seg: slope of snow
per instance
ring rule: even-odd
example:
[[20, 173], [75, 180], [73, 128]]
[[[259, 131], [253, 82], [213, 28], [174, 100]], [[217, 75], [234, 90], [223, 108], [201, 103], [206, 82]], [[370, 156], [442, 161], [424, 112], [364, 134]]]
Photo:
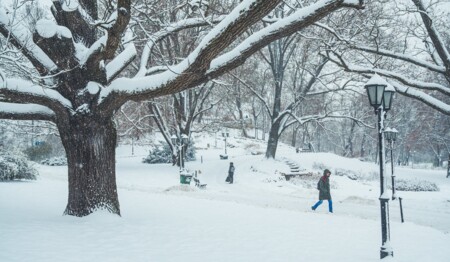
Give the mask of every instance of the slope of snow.
[[[202, 183], [208, 183], [204, 191], [191, 185], [179, 185], [178, 167], [167, 164], [148, 165], [140, 162], [150, 148], [136, 147], [132, 156], [130, 146], [121, 146], [117, 151], [117, 179], [122, 218], [102, 211], [83, 218], [62, 216], [67, 200], [67, 167], [37, 166], [41, 174], [37, 181], [0, 183], [0, 261], [346, 261], [379, 261], [379, 251], [381, 244], [381, 232], [379, 214], [379, 182], [375, 180], [354, 181], [342, 176], [331, 176], [335, 214], [327, 214], [326, 202], [313, 213], [309, 207], [317, 201], [318, 191], [306, 183], [293, 183], [281, 180], [275, 170], [287, 170], [287, 165], [281, 160], [265, 160], [262, 155], [250, 155], [259, 145], [249, 147], [246, 140], [230, 138], [228, 143], [236, 147], [227, 149], [229, 160], [220, 160], [219, 155], [224, 153], [223, 141], [216, 141], [200, 136], [195, 144], [203, 149], [197, 151], [198, 161], [185, 163], [190, 170], [201, 170], [199, 177]], [[398, 192], [402, 196], [406, 223], [400, 223], [398, 200], [391, 204], [391, 243], [395, 256], [393, 261], [448, 261], [450, 237], [450, 179], [445, 179], [445, 170], [397, 169], [397, 177], [416, 177], [438, 183], [440, 192]], [[321, 172], [314, 163], [324, 163], [333, 170], [340, 168], [357, 171], [378, 170], [376, 165], [329, 154], [296, 154], [293, 148], [281, 146], [277, 154], [278, 158], [288, 158], [315, 173]], [[230, 185], [224, 182], [230, 161], [236, 164], [235, 184]]]

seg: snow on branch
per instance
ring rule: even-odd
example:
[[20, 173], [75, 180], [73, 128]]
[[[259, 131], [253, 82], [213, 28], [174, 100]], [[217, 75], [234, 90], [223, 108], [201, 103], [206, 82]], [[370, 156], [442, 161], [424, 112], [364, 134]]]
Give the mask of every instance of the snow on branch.
[[142, 100], [146, 98], [145, 94], [149, 95], [153, 92], [157, 92], [162, 95], [178, 92], [195, 86], [209, 80], [203, 75], [209, 66], [211, 60], [232, 43], [238, 35], [244, 32], [247, 28], [255, 23], [262, 17], [275, 8], [281, 0], [267, 0], [263, 1], [255, 0], [248, 0], [242, 2], [204, 37], [201, 42], [191, 54], [181, 62], [162, 73], [153, 75], [148, 77], [143, 77], [132, 79], [120, 78], [113, 81], [110, 86], [102, 90], [101, 98], [99, 102], [102, 103], [112, 93], [121, 93], [125, 95], [132, 96]]
[[408, 97], [416, 99], [446, 115], [450, 115], [450, 105], [443, 102], [425, 93], [415, 89], [401, 85], [401, 84], [393, 82], [390, 82], [392, 86], [396, 89], [396, 91]]
[[401, 83], [397, 83], [391, 80], [390, 82], [395, 88], [398, 92], [408, 97], [413, 98], [422, 102], [444, 114], [450, 115], [450, 105], [445, 103], [438, 99], [417, 89], [430, 90], [436, 90], [448, 96], [450, 95], [450, 88], [437, 84], [433, 83], [429, 83], [420, 81], [411, 80], [405, 76], [389, 71], [380, 69], [370, 68], [353, 65], [348, 63], [340, 56], [336, 54], [340, 60], [338, 61], [331, 59], [331, 61], [343, 67], [346, 71], [361, 74], [372, 74], [376, 73], [378, 74], [400, 82]]
[[[357, 1], [338, 1], [322, 0], [298, 10], [288, 17], [281, 19], [259, 31], [252, 35], [231, 51], [224, 54], [215, 59], [211, 63], [211, 67], [207, 73], [212, 77], [214, 77], [222, 72], [222, 71], [234, 68], [243, 63], [243, 61], [257, 51], [268, 44], [273, 41], [289, 35], [316, 22], [331, 12], [343, 7], [363, 8], [361, 3]], [[354, 3], [358, 2], [358, 4], [352, 5]]]
[[[178, 92], [198, 85], [220, 75], [242, 64], [248, 57], [273, 41], [289, 35], [317, 21], [326, 15], [342, 7], [362, 8], [361, 1], [323, 0], [317, 2], [299, 10], [286, 18], [282, 19], [252, 35], [231, 51], [217, 58], [215, 58], [249, 27], [261, 19], [277, 6], [280, 0], [267, 0], [263, 1], [253, 0], [243, 1], [204, 37], [202, 41], [190, 55], [177, 65], [170, 67], [165, 72], [151, 76], [131, 79], [121, 78], [115, 80], [101, 92], [99, 103], [104, 104], [106, 110], [113, 110], [110, 106], [112, 100], [124, 100], [124, 96], [134, 100], [142, 100], [152, 96], [160, 96]], [[110, 95], [117, 94], [116, 98]]]
[[361, 73], [378, 74], [390, 78], [394, 79], [406, 85], [420, 89], [427, 90], [438, 91], [446, 95], [450, 95], [450, 88], [446, 86], [437, 83], [425, 82], [411, 79], [411, 78], [398, 73], [387, 70], [382, 69], [359, 66], [351, 64], [345, 61], [343, 57], [339, 54], [335, 52], [332, 53], [338, 57], [339, 61], [333, 60], [330, 56], [330, 60], [339, 65], [345, 68], [346, 71], [351, 72]]
[[118, 55], [109, 63], [106, 65], [106, 69], [107, 81], [109, 82], [114, 78], [127, 66], [133, 61], [136, 56], [137, 52], [134, 44], [132, 41], [128, 41], [132, 38], [132, 34], [131, 30], [128, 30], [123, 40], [125, 42], [124, 47], [125, 45], [125, 49]]
[[46, 53], [32, 41], [32, 35], [30, 31], [22, 24], [18, 23], [11, 25], [10, 19], [12, 19], [6, 11], [6, 10], [0, 7], [0, 33], [14, 45], [18, 50], [23, 50], [22, 52], [35, 67], [41, 75], [44, 75], [53, 72], [57, 71], [57, 67], [55, 63], [48, 57]]
[[140, 66], [138, 73], [137, 72], [136, 77], [141, 77], [147, 75], [148, 71], [146, 67], [148, 63], [151, 53], [155, 44], [171, 34], [187, 29], [197, 27], [210, 25], [211, 24], [215, 24], [223, 20], [225, 16], [220, 16], [215, 18], [209, 17], [205, 18], [191, 18], [176, 22], [169, 25], [165, 27], [161, 30], [155, 33], [150, 35], [149, 39], [145, 45], [142, 52]]
[[35, 84], [26, 80], [9, 78], [10, 79], [4, 79], [0, 84], [0, 95], [8, 98], [7, 102], [23, 103], [27, 103], [40, 104], [52, 109], [54, 111], [58, 111], [62, 110], [64, 111], [71, 110], [72, 106], [71, 102], [65, 98], [58, 92], [55, 90], [42, 87]]
[[40, 20], [36, 22], [36, 31], [41, 37], [46, 38], [51, 38], [55, 36], [59, 38], [64, 37], [62, 38], [67, 38], [71, 39], [72, 35], [70, 31], [67, 27], [57, 25], [53, 20], [43, 19]]
[[80, 4], [78, 0], [64, 0], [60, 1], [53, 1], [53, 6], [51, 9], [53, 15], [56, 21], [59, 25], [67, 27], [73, 35], [73, 38], [78, 40], [84, 43], [89, 47], [95, 40], [95, 27], [91, 25], [92, 21], [87, 12]]
[[41, 120], [54, 121], [55, 116], [54, 112], [47, 107], [35, 104], [16, 104], [12, 103], [0, 102], [0, 119], [23, 120]]
[[70, 30], [66, 27], [57, 25], [53, 20], [41, 19], [36, 24], [35, 32], [33, 35], [33, 41], [56, 63], [59, 68], [75, 67], [78, 63], [74, 58], [75, 48], [74, 44], [72, 40], [72, 34]]
[[324, 24], [320, 23], [313, 23], [317, 26], [326, 30], [332, 34], [340, 41], [346, 44], [349, 48], [362, 51], [368, 52], [374, 54], [382, 55], [388, 57], [401, 60], [430, 70], [436, 72], [441, 73], [445, 73], [446, 68], [440, 65], [433, 64], [423, 60], [417, 58], [413, 56], [402, 54], [379, 48], [375, 48], [356, 43], [353, 41], [346, 39], [342, 36], [338, 34], [335, 30]]
[[290, 116], [294, 119], [293, 120], [287, 123], [284, 128], [286, 128], [290, 126], [295, 123], [300, 123], [298, 124], [302, 125], [308, 122], [324, 120], [329, 119], [327, 120], [334, 119], [348, 119], [356, 122], [360, 125], [364, 126], [368, 128], [374, 129], [375, 127], [370, 125], [359, 119], [352, 116], [344, 115], [334, 113], [326, 113], [322, 115], [311, 115], [300, 117], [297, 116], [291, 113], [290, 112]]

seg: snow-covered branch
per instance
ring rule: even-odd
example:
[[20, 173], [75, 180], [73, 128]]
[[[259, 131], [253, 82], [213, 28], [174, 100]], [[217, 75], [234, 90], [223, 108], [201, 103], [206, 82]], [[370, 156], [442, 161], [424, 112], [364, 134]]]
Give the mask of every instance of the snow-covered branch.
[[321, 23], [313, 23], [317, 26], [326, 30], [332, 34], [340, 41], [346, 44], [349, 48], [362, 51], [368, 52], [374, 54], [382, 55], [388, 57], [404, 61], [424, 68], [436, 72], [441, 73], [445, 73], [445, 67], [428, 62], [413, 56], [400, 53], [394, 52], [380, 48], [375, 48], [361, 44], [355, 42], [347, 39], [340, 35], [333, 29], [326, 25]]
[[344, 115], [329, 113], [324, 113], [326, 114], [318, 115], [312, 115], [299, 117], [294, 115], [295, 114], [290, 114], [293, 119], [294, 117], [294, 120], [290, 122], [285, 125], [287, 127], [295, 123], [300, 123], [298, 124], [302, 125], [308, 122], [329, 119], [327, 120], [334, 119], [348, 119], [354, 121], [360, 125], [364, 126], [368, 128], [374, 129], [375, 127], [370, 125], [359, 119], [352, 116]]
[[54, 112], [47, 107], [39, 105], [33, 104], [18, 104], [12, 103], [0, 102], [0, 119], [23, 120], [40, 120], [55, 121], [55, 116]]
[[32, 41], [32, 34], [25, 26], [21, 24], [17, 24], [11, 25], [10, 20], [11, 18], [5, 9], [0, 8], [0, 33], [14, 45], [18, 50], [22, 50], [22, 52], [38, 71], [42, 75], [44, 75], [57, 71], [57, 67], [55, 63]]
[[0, 99], [6, 102], [22, 104], [39, 104], [48, 108], [49, 108], [55, 112], [64, 112], [71, 111], [72, 105], [70, 101], [65, 98], [55, 90], [50, 89], [39, 86], [25, 80], [17, 79], [6, 79], [0, 82]]
[[[280, 19], [274, 23], [255, 33], [243, 41], [242, 43], [232, 50], [220, 56], [212, 61], [211, 66], [208, 72], [208, 76], [215, 77], [223, 72], [234, 68], [242, 64], [250, 56], [260, 49], [273, 41], [289, 35], [316, 22], [329, 13], [345, 6], [356, 8], [363, 8], [361, 1], [332, 1], [323, 0], [298, 10], [291, 15], [282, 19]], [[348, 2], [354, 2], [353, 6]]]
[[429, 36], [434, 45], [435, 48], [439, 56], [444, 64], [448, 74], [450, 75], [450, 55], [445, 44], [438, 31], [435, 27], [431, 18], [424, 6], [422, 0], [412, 0], [420, 12], [419, 13], [425, 26]]
[[392, 82], [390, 82], [392, 86], [396, 89], [396, 91], [408, 97], [413, 98], [416, 100], [418, 100], [431, 107], [446, 115], [450, 115], [450, 105], [443, 102], [422, 91], [407, 87], [398, 83]]
[[133, 34], [132, 33], [130, 29], [125, 35], [124, 39], [122, 40], [125, 42], [124, 47], [125, 47], [123, 51], [118, 55], [109, 63], [106, 66], [106, 71], [107, 81], [109, 82], [114, 78], [125, 68], [133, 61], [137, 54], [137, 52], [134, 44], [131, 40]]
[[447, 96], [450, 96], [450, 88], [439, 84], [433, 83], [429, 83], [420, 81], [412, 80], [411, 79], [394, 72], [389, 71], [375, 68], [364, 67], [351, 64], [344, 60], [342, 56], [336, 54], [339, 60], [330, 59], [335, 63], [343, 67], [345, 71], [352, 72], [360, 74], [378, 74], [397, 81], [399, 82], [392, 81], [390, 82], [396, 89], [400, 93], [404, 95], [415, 99], [420, 101], [437, 110], [447, 115], [450, 115], [450, 105], [424, 92], [417, 90], [418, 89], [426, 90], [431, 91], [435, 90], [439, 91]]
[[136, 77], [142, 77], [149, 74], [149, 70], [147, 69], [147, 65], [152, 51], [155, 45], [163, 39], [172, 34], [183, 30], [196, 27], [205, 26], [212, 24], [215, 24], [223, 20], [225, 16], [214, 17], [202, 18], [191, 18], [175, 22], [165, 27], [161, 30], [157, 32], [150, 35], [149, 39], [145, 45], [141, 55], [140, 67]]

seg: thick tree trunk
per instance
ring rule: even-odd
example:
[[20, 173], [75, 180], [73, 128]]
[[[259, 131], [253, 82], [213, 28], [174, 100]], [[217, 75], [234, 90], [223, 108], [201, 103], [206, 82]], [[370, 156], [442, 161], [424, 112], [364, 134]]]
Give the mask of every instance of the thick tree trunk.
[[279, 133], [280, 123], [278, 122], [274, 122], [276, 123], [273, 123], [270, 130], [269, 135], [266, 152], [266, 158], [275, 158], [277, 147], [279, 139]]
[[79, 116], [71, 119], [65, 124], [59, 124], [59, 130], [66, 152], [68, 163], [68, 174], [69, 190], [68, 203], [64, 214], [82, 217], [101, 209], [107, 210], [112, 213], [120, 215], [120, 208], [118, 198], [115, 174], [115, 159], [116, 137], [116, 130], [111, 118], [106, 117], [91, 117]]

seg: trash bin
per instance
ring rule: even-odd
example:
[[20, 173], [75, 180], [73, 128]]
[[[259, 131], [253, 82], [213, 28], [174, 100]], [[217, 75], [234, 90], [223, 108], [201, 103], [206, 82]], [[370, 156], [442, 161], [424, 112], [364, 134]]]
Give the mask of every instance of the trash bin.
[[183, 184], [190, 184], [190, 183], [192, 179], [192, 175], [190, 174], [183, 173], [181, 174], [180, 175], [180, 183]]

